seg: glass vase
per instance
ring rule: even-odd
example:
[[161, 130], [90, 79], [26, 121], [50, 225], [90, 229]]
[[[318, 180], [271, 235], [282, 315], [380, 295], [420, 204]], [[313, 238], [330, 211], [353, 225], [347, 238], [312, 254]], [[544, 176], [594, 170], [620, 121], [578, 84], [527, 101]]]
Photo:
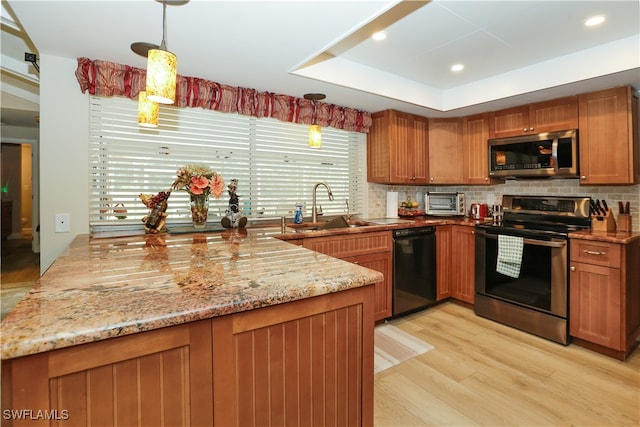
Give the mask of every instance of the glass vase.
[[197, 229], [205, 228], [207, 219], [209, 204], [209, 195], [203, 194], [198, 195], [190, 194], [190, 206], [191, 210], [193, 227]]

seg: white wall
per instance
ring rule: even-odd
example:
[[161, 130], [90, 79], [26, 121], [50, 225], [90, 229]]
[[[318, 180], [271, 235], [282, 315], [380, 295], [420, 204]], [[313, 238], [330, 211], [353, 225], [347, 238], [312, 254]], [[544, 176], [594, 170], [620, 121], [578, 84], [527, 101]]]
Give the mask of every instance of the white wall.
[[[88, 170], [88, 150], [89, 118], [88, 95], [81, 93], [79, 85], [75, 77], [77, 62], [75, 58], [63, 58], [41, 53], [40, 58], [40, 186], [40, 204], [41, 274], [45, 271], [77, 235], [89, 233], [88, 196], [89, 189]], [[69, 213], [71, 229], [70, 233], [54, 233], [54, 217], [55, 213]]]

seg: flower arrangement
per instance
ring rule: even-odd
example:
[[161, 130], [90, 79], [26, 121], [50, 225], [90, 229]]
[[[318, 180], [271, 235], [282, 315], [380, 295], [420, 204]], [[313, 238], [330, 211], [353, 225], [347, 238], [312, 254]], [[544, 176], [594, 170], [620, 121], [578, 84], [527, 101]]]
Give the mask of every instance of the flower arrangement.
[[192, 164], [180, 168], [177, 172], [177, 177], [172, 185], [172, 189], [177, 190], [184, 190], [193, 196], [203, 195], [206, 196], [211, 195], [217, 199], [220, 198], [224, 190], [224, 181], [221, 175], [214, 171], [209, 166], [197, 164]]

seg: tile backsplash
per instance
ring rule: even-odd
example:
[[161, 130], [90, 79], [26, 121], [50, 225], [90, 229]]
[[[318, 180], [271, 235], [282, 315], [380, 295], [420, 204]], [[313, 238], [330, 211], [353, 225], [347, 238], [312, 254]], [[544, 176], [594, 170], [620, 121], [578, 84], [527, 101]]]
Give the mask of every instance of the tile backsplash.
[[581, 186], [578, 180], [570, 179], [562, 179], [560, 180], [508, 180], [503, 184], [487, 186], [408, 186], [367, 183], [367, 192], [365, 202], [367, 209], [362, 216], [370, 218], [377, 218], [386, 216], [386, 194], [389, 190], [398, 192], [398, 201], [404, 200], [409, 196], [415, 201], [418, 193], [422, 194], [428, 191], [436, 191], [459, 192], [465, 193], [467, 206], [473, 203], [481, 203], [496, 204], [501, 202], [502, 195], [507, 194], [525, 195], [578, 196], [590, 197], [594, 199], [606, 199], [617, 220], [618, 211], [617, 206], [617, 201], [630, 202], [631, 210], [633, 231], [640, 232], [640, 185], [626, 186]]

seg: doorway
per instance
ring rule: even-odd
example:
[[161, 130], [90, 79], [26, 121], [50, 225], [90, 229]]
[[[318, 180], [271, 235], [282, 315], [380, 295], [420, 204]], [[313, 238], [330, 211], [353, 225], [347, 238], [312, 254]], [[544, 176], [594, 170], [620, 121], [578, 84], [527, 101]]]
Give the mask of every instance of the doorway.
[[2, 317], [31, 289], [40, 276], [40, 264], [38, 230], [37, 199], [34, 195], [34, 173], [36, 162], [32, 144], [1, 143], [2, 170], [0, 184], [2, 238], [1, 242], [0, 283], [2, 306]]

